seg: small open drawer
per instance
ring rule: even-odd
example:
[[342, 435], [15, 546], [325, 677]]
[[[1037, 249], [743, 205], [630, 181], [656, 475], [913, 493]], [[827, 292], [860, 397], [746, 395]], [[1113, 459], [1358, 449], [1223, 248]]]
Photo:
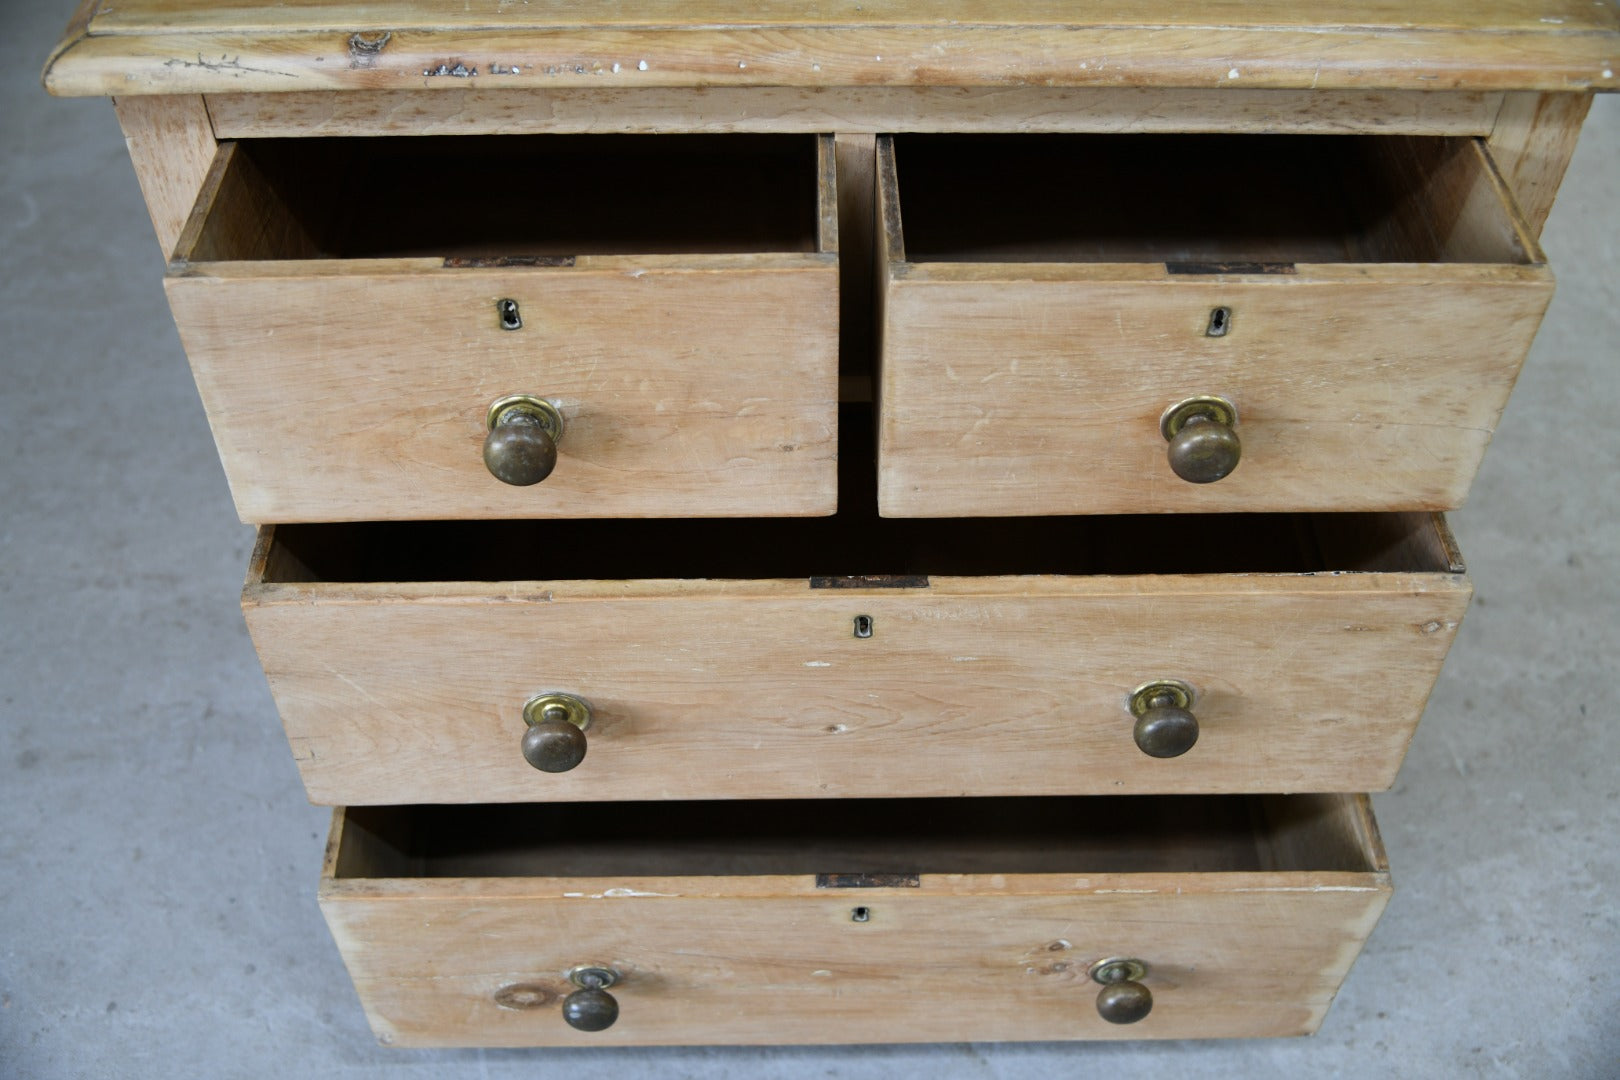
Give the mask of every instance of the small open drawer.
[[819, 515], [835, 509], [838, 276], [834, 161], [830, 136], [349, 138], [223, 143], [171, 265], [166, 287], [241, 517], [249, 522], [550, 517]]
[[[1356, 794], [1303, 796], [843, 801], [834, 803], [717, 803], [353, 808], [336, 811], [320, 892], [321, 906], [378, 1038], [402, 1046], [914, 1042], [1298, 1035], [1314, 1032], [1390, 895], [1387, 865], [1367, 798]], [[1139, 963], [1130, 1003], [1151, 1011], [1130, 1023], [1117, 1000], [1103, 1003], [1093, 972], [1108, 959]], [[577, 998], [569, 974], [581, 968], [610, 972], [609, 1003]], [[617, 1019], [601, 1031], [575, 1030], [563, 1010], [600, 1021], [617, 1005]]]
[[1553, 290], [1552, 276], [1483, 145], [1475, 139], [1406, 136], [895, 136], [878, 141], [881, 361], [880, 501], [886, 516], [956, 516], [1249, 511], [1445, 509], [1461, 505]]
[[[329, 805], [1047, 794], [1379, 790], [1391, 784], [1467, 605], [1471, 589], [1444, 523], [1437, 515], [1217, 515], [1062, 519], [893, 520], [848, 509], [828, 519], [285, 525], [262, 531], [243, 595], [244, 611], [311, 800]], [[562, 760], [546, 759], [533, 743], [561, 738]]]

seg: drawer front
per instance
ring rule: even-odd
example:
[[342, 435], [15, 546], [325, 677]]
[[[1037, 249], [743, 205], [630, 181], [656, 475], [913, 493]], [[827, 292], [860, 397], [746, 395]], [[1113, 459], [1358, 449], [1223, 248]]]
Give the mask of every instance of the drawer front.
[[[527, 877], [523, 860], [462, 860], [449, 866], [514, 876], [444, 877], [418, 857], [408, 878], [391, 877], [399, 856], [381, 856], [357, 878], [338, 871], [341, 853], [329, 860], [320, 902], [370, 1020], [382, 1041], [403, 1046], [496, 1046], [748, 1043], [824, 1043], [1282, 1036], [1314, 1031], [1388, 898], [1389, 884], [1374, 834], [1351, 841], [1364, 853], [1349, 862], [1235, 859], [1251, 869], [1198, 870], [1197, 861], [1228, 863], [1203, 842], [1165, 832], [1131, 838], [1160, 852], [1142, 872], [977, 873]], [[1108, 1022], [1100, 1014], [1094, 965], [1113, 958], [1139, 961], [1152, 1008], [1139, 1022]], [[618, 1019], [603, 1031], [576, 1031], [562, 1017], [579, 966], [610, 971]], [[1327, 817], [1357, 816], [1372, 828], [1363, 797], [1326, 796]], [[338, 812], [332, 851], [342, 853], [346, 817]], [[1061, 850], [1066, 839], [1046, 836], [1042, 843]], [[832, 851], [815, 855], [843, 865]]]
[[[838, 259], [832, 218], [817, 219], [816, 205], [835, 206], [830, 139], [819, 144], [803, 177], [805, 232], [753, 238], [746, 221], [716, 242], [744, 249], [708, 251], [682, 231], [646, 241], [651, 254], [637, 252], [636, 233], [582, 254], [505, 254], [581, 238], [548, 218], [480, 247], [489, 223], [465, 208], [400, 243], [409, 255], [356, 225], [353, 240], [307, 222], [317, 211], [277, 208], [291, 179], [227, 146], [181, 244], [166, 287], [241, 517], [248, 522], [831, 514], [836, 507]], [[499, 479], [485, 452], [499, 435], [494, 403], [518, 394], [548, 402], [561, 417], [554, 470]], [[629, 161], [656, 176], [661, 158]], [[425, 258], [420, 252], [502, 252]]]
[[[246, 616], [311, 799], [326, 804], [666, 799], [1385, 789], [1392, 781], [1468, 602], [1469, 586], [1455, 563], [1413, 572], [902, 578], [910, 587], [829, 588], [825, 580], [278, 583], [263, 567], [278, 551], [268, 536], [245, 598]], [[523, 756], [526, 704], [549, 691], [579, 696], [592, 710], [584, 760], [563, 772], [536, 771]], [[1149, 757], [1146, 684], [1184, 683], [1195, 743]], [[1413, 515], [1430, 542], [1438, 535], [1423, 515]], [[1171, 727], [1188, 725], [1180, 714], [1156, 713]]]
[[[1349, 237], [1334, 263], [1318, 238], [1274, 237], [1243, 248], [1224, 236], [1143, 262], [1163, 241], [1025, 253], [1032, 260], [1071, 256], [1075, 261], [992, 262], [994, 248], [909, 252], [903, 158], [890, 143], [879, 157], [886, 173], [881, 376], [880, 505], [892, 517], [1306, 510], [1445, 509], [1461, 505], [1552, 293], [1552, 279], [1479, 146], [1456, 146], [1442, 175], [1452, 199], [1412, 197], [1451, 239], [1431, 251], [1413, 241]], [[1186, 480], [1170, 459], [1188, 450], [1171, 417], [1184, 401], [1214, 397], [1231, 410], [1216, 423], [1237, 437], [1215, 470]], [[1230, 248], [1254, 261], [1218, 258]], [[1411, 262], [1380, 261], [1416, 251]]]

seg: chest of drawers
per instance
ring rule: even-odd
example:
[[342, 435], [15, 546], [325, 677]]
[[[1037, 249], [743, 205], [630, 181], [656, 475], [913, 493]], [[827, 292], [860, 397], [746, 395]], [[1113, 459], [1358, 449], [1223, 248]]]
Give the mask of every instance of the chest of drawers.
[[1365, 792], [1391, 786], [1471, 589], [1441, 512], [1461, 504], [1553, 289], [1538, 238], [1593, 90], [1612, 89], [1620, 29], [1613, 7], [1569, 2], [1320, 6], [1303, 16], [1269, 2], [1076, 13], [1034, 1], [976, 13], [911, 2], [838, 10], [648, 4], [605, 12], [570, 5], [252, 4], [90, 0], [45, 73], [54, 92], [113, 95], [169, 267], [166, 288], [242, 520], [261, 526], [242, 604], [311, 800], [337, 807], [320, 891], [323, 910], [378, 1037], [405, 1046], [1276, 1036], [1314, 1031], [1389, 896], [1389, 871]]

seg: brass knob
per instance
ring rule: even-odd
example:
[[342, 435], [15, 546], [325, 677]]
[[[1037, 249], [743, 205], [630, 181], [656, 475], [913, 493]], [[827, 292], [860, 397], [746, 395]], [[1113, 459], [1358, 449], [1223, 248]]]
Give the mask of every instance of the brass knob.
[[1094, 963], [1090, 973], [1094, 981], [1103, 985], [1096, 998], [1097, 1013], [1106, 1021], [1116, 1024], [1128, 1024], [1140, 1021], [1151, 1012], [1153, 1001], [1151, 992], [1141, 981], [1147, 973], [1146, 965], [1138, 959], [1112, 958]]
[[1142, 752], [1155, 758], [1172, 758], [1184, 754], [1194, 746], [1199, 736], [1199, 724], [1191, 710], [1195, 692], [1189, 685], [1178, 680], [1159, 680], [1144, 685], [1133, 692], [1130, 702], [1130, 712], [1137, 717], [1133, 730], [1134, 741]]
[[587, 750], [586, 732], [591, 722], [591, 707], [585, 700], [574, 695], [558, 692], [537, 695], [525, 704], [523, 715], [527, 728], [521, 742], [523, 758], [537, 770], [554, 773], [569, 771], [582, 762]]
[[565, 997], [562, 1006], [563, 1017], [570, 1026], [580, 1031], [593, 1032], [605, 1030], [617, 1020], [619, 1013], [618, 1001], [606, 990], [618, 981], [618, 974], [610, 969], [592, 966], [580, 966], [569, 972], [569, 980], [579, 988]]
[[1215, 482], [1229, 475], [1238, 465], [1241, 455], [1241, 443], [1235, 428], [1237, 420], [1236, 407], [1227, 399], [1211, 396], [1200, 396], [1185, 400], [1171, 407], [1161, 418], [1161, 432], [1169, 444], [1168, 457], [1171, 468], [1181, 478], [1192, 483], [1205, 484]]
[[551, 474], [557, 462], [557, 444], [563, 433], [563, 418], [557, 407], [550, 402], [530, 395], [514, 395], [499, 399], [490, 406], [486, 416], [487, 433], [483, 446], [483, 459], [490, 473], [502, 482], [516, 486], [528, 486], [541, 482]]

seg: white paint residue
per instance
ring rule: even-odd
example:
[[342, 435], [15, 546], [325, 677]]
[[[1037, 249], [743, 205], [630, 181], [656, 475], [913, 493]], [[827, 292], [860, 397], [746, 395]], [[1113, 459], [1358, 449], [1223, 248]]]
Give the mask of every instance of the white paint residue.
[[566, 892], [562, 895], [566, 898], [583, 898], [584, 894], [577, 892]]
[[813, 661], [805, 662], [804, 666], [808, 668], [828, 668], [832, 666], [831, 662]]
[[952, 662], [970, 662], [979, 660], [979, 658], [975, 656], [952, 656]]
[[1237, 80], [1240, 76], [1240, 71], [1236, 68], [1232, 68], [1227, 74], [1227, 78], [1230, 80]]
[[1602, 71], [1602, 77], [1606, 79], [1613, 78], [1614, 74], [1612, 70], [1607, 68]]
[[618, 62], [614, 62], [611, 67], [611, 71], [616, 74], [620, 72], [621, 66]]
[[822, 69], [819, 64], [812, 64], [812, 72], [818, 72]]
[[814, 976], [821, 977], [830, 977], [833, 973], [829, 970], [823, 969], [819, 969], [810, 973]]
[[648, 63], [644, 60], [638, 61], [638, 70], [644, 71], [648, 70]]
[[607, 889], [600, 897], [607, 898], [636, 897], [669, 897], [678, 895], [647, 891], [642, 891], [624, 887]]
[[1235, 893], [1260, 893], [1299, 892], [1309, 893], [1332, 892], [1371, 892], [1377, 889], [1361, 886], [1340, 886], [1319, 885], [1294, 887], [1280, 886], [1274, 886], [1251, 888], [1238, 888], [1226, 890]]
[[738, 66], [739, 69], [746, 69], [747, 65], [746, 61], [739, 61]]
[[1541, 17], [1539, 21], [1547, 24], [1560, 25], [1564, 23], [1564, 19], [1555, 17]]
[[1093, 891], [1097, 894], [1154, 894], [1161, 891], [1156, 889], [1098, 889]]

